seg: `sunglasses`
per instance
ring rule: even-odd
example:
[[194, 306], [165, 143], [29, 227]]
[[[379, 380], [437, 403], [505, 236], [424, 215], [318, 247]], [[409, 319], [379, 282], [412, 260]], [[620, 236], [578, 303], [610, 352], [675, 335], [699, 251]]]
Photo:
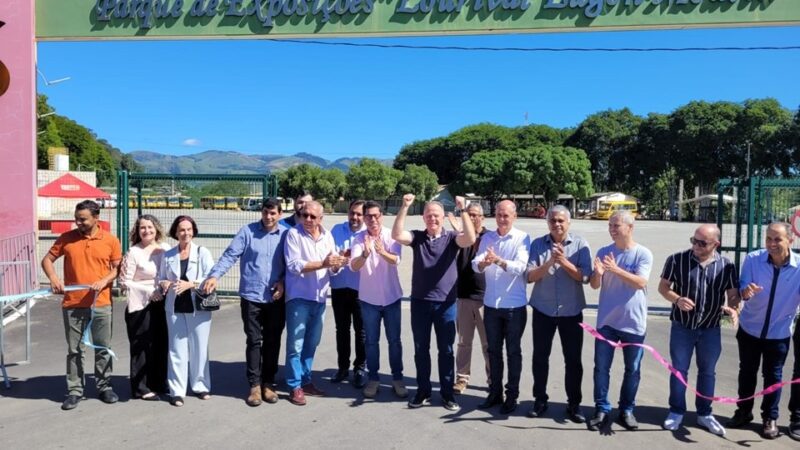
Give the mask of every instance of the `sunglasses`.
[[697, 245], [698, 247], [703, 248], [707, 247], [710, 244], [707, 241], [694, 238], [695, 237], [690, 237], [689, 240], [692, 245]]
[[304, 213], [300, 215], [302, 216], [301, 217], [305, 219], [310, 219], [315, 220], [319, 217], [318, 216], [308, 213]]

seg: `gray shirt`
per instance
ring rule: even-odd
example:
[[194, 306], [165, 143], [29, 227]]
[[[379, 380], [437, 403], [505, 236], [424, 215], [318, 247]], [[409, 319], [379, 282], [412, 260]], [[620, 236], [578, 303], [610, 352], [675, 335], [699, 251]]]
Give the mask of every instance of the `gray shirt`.
[[[553, 317], [569, 317], [579, 315], [586, 306], [585, 296], [582, 284], [587, 283], [592, 271], [592, 262], [590, 248], [587, 242], [579, 236], [568, 234], [562, 243], [565, 255], [570, 262], [580, 269], [583, 276], [583, 281], [576, 281], [564, 270], [557, 264], [551, 267], [546, 275], [540, 280], [535, 283], [531, 294], [530, 305], [542, 314]], [[529, 260], [529, 266], [534, 268], [543, 265], [550, 259], [553, 244], [552, 235], [548, 234], [534, 240], [531, 245]]]

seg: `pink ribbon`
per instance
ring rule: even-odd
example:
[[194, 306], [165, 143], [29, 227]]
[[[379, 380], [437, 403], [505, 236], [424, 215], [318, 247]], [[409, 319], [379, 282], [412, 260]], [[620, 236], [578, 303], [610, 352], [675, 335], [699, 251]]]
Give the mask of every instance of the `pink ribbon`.
[[774, 384], [756, 393], [749, 397], [740, 399], [739, 398], [718, 396], [705, 396], [687, 382], [681, 372], [676, 369], [654, 348], [646, 344], [632, 343], [614, 342], [607, 339], [591, 326], [583, 322], [578, 324], [586, 331], [595, 338], [605, 342], [615, 348], [622, 348], [630, 346], [639, 347], [647, 351], [664, 367], [685, 386], [699, 397], [716, 402], [736, 404], [736, 403], [753, 399], [757, 397], [767, 395], [775, 392], [779, 389], [786, 385], [800, 383], [800, 378], [789, 381], [785, 381]]

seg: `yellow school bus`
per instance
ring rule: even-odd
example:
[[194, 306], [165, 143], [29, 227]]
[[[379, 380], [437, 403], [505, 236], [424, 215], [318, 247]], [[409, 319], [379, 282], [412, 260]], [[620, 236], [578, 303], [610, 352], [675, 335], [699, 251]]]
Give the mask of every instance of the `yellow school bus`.
[[208, 196], [206, 197], [201, 197], [200, 202], [200, 207], [203, 209], [226, 209], [225, 202], [225, 197], [221, 196]]
[[194, 207], [193, 201], [191, 197], [187, 196], [180, 196], [178, 197], [180, 205], [180, 208], [185, 209], [193, 209]]
[[168, 196], [166, 199], [166, 207], [169, 209], [177, 209], [181, 207], [180, 200], [181, 199], [177, 196]]
[[232, 210], [239, 210], [239, 198], [237, 197], [224, 197], [225, 203], [225, 209]]
[[628, 211], [636, 218], [638, 218], [638, 206], [636, 201], [621, 200], [619, 201], [603, 201], [599, 202], [598, 210], [594, 217], [597, 219], [608, 220], [616, 211]]

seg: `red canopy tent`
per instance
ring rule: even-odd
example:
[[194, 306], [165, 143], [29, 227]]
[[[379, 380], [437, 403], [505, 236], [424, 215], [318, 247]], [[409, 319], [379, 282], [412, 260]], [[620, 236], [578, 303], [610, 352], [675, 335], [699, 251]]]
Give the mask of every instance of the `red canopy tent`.
[[[68, 173], [45, 185], [38, 189], [38, 196], [42, 197], [70, 199], [110, 199], [111, 195], [83, 181], [71, 174]], [[66, 219], [62, 220], [39, 220], [39, 230], [49, 230], [54, 233], [63, 233], [75, 227], [74, 219]], [[98, 225], [106, 231], [110, 231], [110, 226], [109, 222], [101, 220]]]
[[89, 199], [112, 198], [109, 194], [79, 179], [71, 174], [68, 173], [45, 185], [38, 189], [38, 197], [75, 198]]

